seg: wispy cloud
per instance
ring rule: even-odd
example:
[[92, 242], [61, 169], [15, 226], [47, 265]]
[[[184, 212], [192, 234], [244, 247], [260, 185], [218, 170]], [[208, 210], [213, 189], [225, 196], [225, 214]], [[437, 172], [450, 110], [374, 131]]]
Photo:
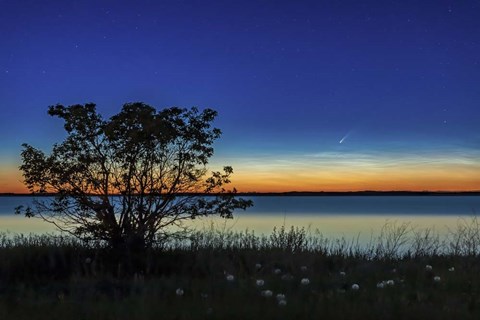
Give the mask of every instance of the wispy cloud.
[[247, 186], [249, 191], [253, 188], [265, 190], [332, 190], [368, 189], [465, 190], [475, 188], [480, 189], [480, 150], [464, 149], [452, 150], [435, 150], [417, 150], [413, 152], [398, 151], [392, 152], [382, 152], [377, 150], [368, 152], [348, 151], [329, 151], [313, 153], [264, 154], [260, 155], [235, 157], [225, 157], [221, 160], [234, 166], [237, 175], [234, 179]]

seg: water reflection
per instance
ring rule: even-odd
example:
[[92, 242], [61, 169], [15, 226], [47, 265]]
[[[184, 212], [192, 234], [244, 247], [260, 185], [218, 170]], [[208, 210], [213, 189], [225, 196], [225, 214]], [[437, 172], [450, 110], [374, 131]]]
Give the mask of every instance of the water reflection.
[[[372, 235], [378, 235], [384, 225], [388, 222], [394, 222], [398, 224], [407, 223], [419, 230], [427, 228], [433, 228], [441, 235], [446, 235], [449, 230], [455, 229], [459, 219], [469, 219], [469, 216], [408, 216], [402, 215], [398, 216], [356, 215], [330, 216], [297, 215], [293, 216], [283, 215], [272, 215], [262, 216], [237, 214], [234, 219], [223, 219], [216, 217], [201, 218], [188, 223], [191, 227], [200, 230], [214, 228], [218, 230], [242, 232], [246, 230], [253, 231], [257, 234], [270, 234], [274, 226], [279, 227], [283, 226], [287, 228], [293, 227], [303, 227], [312, 234], [317, 230], [323, 235], [330, 238], [337, 238], [344, 237], [348, 239], [359, 237], [362, 242], [369, 240]], [[0, 216], [0, 231], [4, 232], [8, 231], [12, 233], [38, 233], [57, 232], [54, 226], [37, 218], [28, 219], [20, 216]]]
[[48, 223], [38, 218], [26, 218], [22, 216], [15, 216], [11, 215], [5, 216], [0, 216], [0, 232], [15, 233], [27, 234], [32, 233], [37, 234], [57, 232], [53, 224]]
[[278, 215], [258, 216], [244, 215], [246, 216], [237, 215], [235, 219], [227, 220], [212, 217], [200, 219], [194, 222], [194, 226], [198, 229], [208, 229], [213, 225], [216, 229], [228, 231], [236, 231], [241, 232], [247, 230], [253, 231], [257, 234], [270, 234], [275, 226], [279, 227], [284, 226], [289, 229], [291, 227], [303, 227], [312, 234], [316, 233], [317, 229], [324, 237], [335, 239], [344, 237], [348, 239], [358, 238], [360, 242], [365, 243], [371, 240], [371, 238], [379, 235], [383, 227], [388, 223], [393, 223], [400, 225], [403, 223], [408, 223], [418, 231], [428, 228], [433, 228], [435, 232], [444, 237], [448, 234], [450, 230], [454, 230], [461, 219], [469, 220], [472, 216], [414, 216], [400, 215], [396, 216], [362, 215], [322, 216], [305, 215], [299, 216]]
[[[254, 197], [255, 206], [246, 212], [236, 212], [233, 219], [226, 220], [216, 217], [201, 218], [189, 222], [190, 226], [197, 229], [210, 229], [212, 226], [218, 230], [243, 232], [248, 229], [258, 235], [271, 233], [274, 226], [297, 227], [303, 227], [312, 233], [317, 230], [327, 238], [338, 238], [343, 237], [350, 239], [358, 237], [361, 242], [368, 242], [372, 236], [378, 235], [386, 222], [409, 223], [418, 230], [429, 228], [434, 228], [437, 233], [444, 237], [451, 230], [455, 229], [459, 219], [468, 219], [480, 209], [480, 197], [476, 196], [466, 197], [451, 197], [447, 196], [433, 197], [353, 197]], [[37, 233], [56, 232], [54, 226], [37, 218], [28, 219], [24, 217], [12, 215], [15, 206], [28, 204], [33, 198], [28, 197], [0, 197], [0, 232], [27, 233]]]

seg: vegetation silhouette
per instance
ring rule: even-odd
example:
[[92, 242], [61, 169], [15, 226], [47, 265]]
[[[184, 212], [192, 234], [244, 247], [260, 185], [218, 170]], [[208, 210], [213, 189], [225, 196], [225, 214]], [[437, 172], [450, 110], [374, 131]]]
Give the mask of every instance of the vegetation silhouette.
[[65, 106], [61, 105], [49, 106], [49, 115], [63, 119], [67, 136], [63, 142], [53, 145], [50, 155], [27, 144], [23, 144], [21, 169], [26, 186], [34, 194], [53, 193], [53, 199], [37, 198], [32, 206], [16, 208], [16, 213], [29, 217], [38, 216], [80, 239], [104, 242], [117, 259], [136, 264], [145, 250], [161, 243], [172, 237], [185, 235], [185, 220], [216, 214], [224, 218], [231, 218], [234, 209], [245, 209], [252, 205], [252, 201], [235, 197], [236, 191], [224, 189], [234, 169], [226, 165], [223, 172], [217, 171], [208, 176], [207, 164], [214, 151], [212, 144], [222, 135], [219, 129], [211, 126], [218, 112], [211, 109], [200, 111], [195, 108], [188, 109], [173, 107], [159, 111], [143, 102], [126, 103], [119, 113], [106, 120], [97, 112], [95, 104]]

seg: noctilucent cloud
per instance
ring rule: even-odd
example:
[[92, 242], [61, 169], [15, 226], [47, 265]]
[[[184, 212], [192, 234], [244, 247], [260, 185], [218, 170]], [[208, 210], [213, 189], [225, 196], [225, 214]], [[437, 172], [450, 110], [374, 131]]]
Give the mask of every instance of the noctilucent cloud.
[[62, 122], [46, 114], [48, 105], [94, 102], [105, 117], [116, 114], [125, 102], [142, 101], [158, 108], [173, 106], [212, 108], [220, 112], [216, 124], [225, 133], [216, 145], [216, 153], [211, 162], [212, 169], [231, 164], [235, 171], [233, 182], [240, 191], [345, 190], [480, 190], [480, 1], [144, 1], [1, 1], [0, 20], [0, 192], [25, 192], [19, 170], [21, 143], [27, 142], [46, 151], [64, 137]]

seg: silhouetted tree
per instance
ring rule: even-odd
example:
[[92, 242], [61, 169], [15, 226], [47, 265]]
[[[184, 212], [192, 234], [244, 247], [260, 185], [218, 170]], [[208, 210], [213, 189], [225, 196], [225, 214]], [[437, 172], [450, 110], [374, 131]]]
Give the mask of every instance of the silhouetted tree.
[[253, 202], [235, 197], [236, 190], [225, 190], [223, 186], [230, 182], [229, 178], [233, 171], [231, 167], [224, 167], [224, 172], [213, 172], [208, 178], [206, 165], [214, 152], [212, 144], [221, 134], [220, 130], [210, 125], [218, 113], [210, 109], [200, 112], [195, 108], [190, 109], [170, 108], [159, 111], [143, 103], [125, 103], [120, 113], [105, 121], [97, 112], [95, 104], [65, 106], [59, 105], [49, 107], [49, 114], [63, 119], [67, 137], [62, 143], [54, 145], [49, 155], [27, 144], [23, 144], [21, 168], [26, 186], [34, 193], [55, 193], [54, 199], [37, 198], [33, 206], [16, 208], [18, 212], [30, 217], [36, 215], [79, 238], [106, 241], [110, 247], [130, 252], [147, 248], [174, 235], [185, 220], [215, 214], [225, 218], [230, 218], [234, 209], [247, 209]]

